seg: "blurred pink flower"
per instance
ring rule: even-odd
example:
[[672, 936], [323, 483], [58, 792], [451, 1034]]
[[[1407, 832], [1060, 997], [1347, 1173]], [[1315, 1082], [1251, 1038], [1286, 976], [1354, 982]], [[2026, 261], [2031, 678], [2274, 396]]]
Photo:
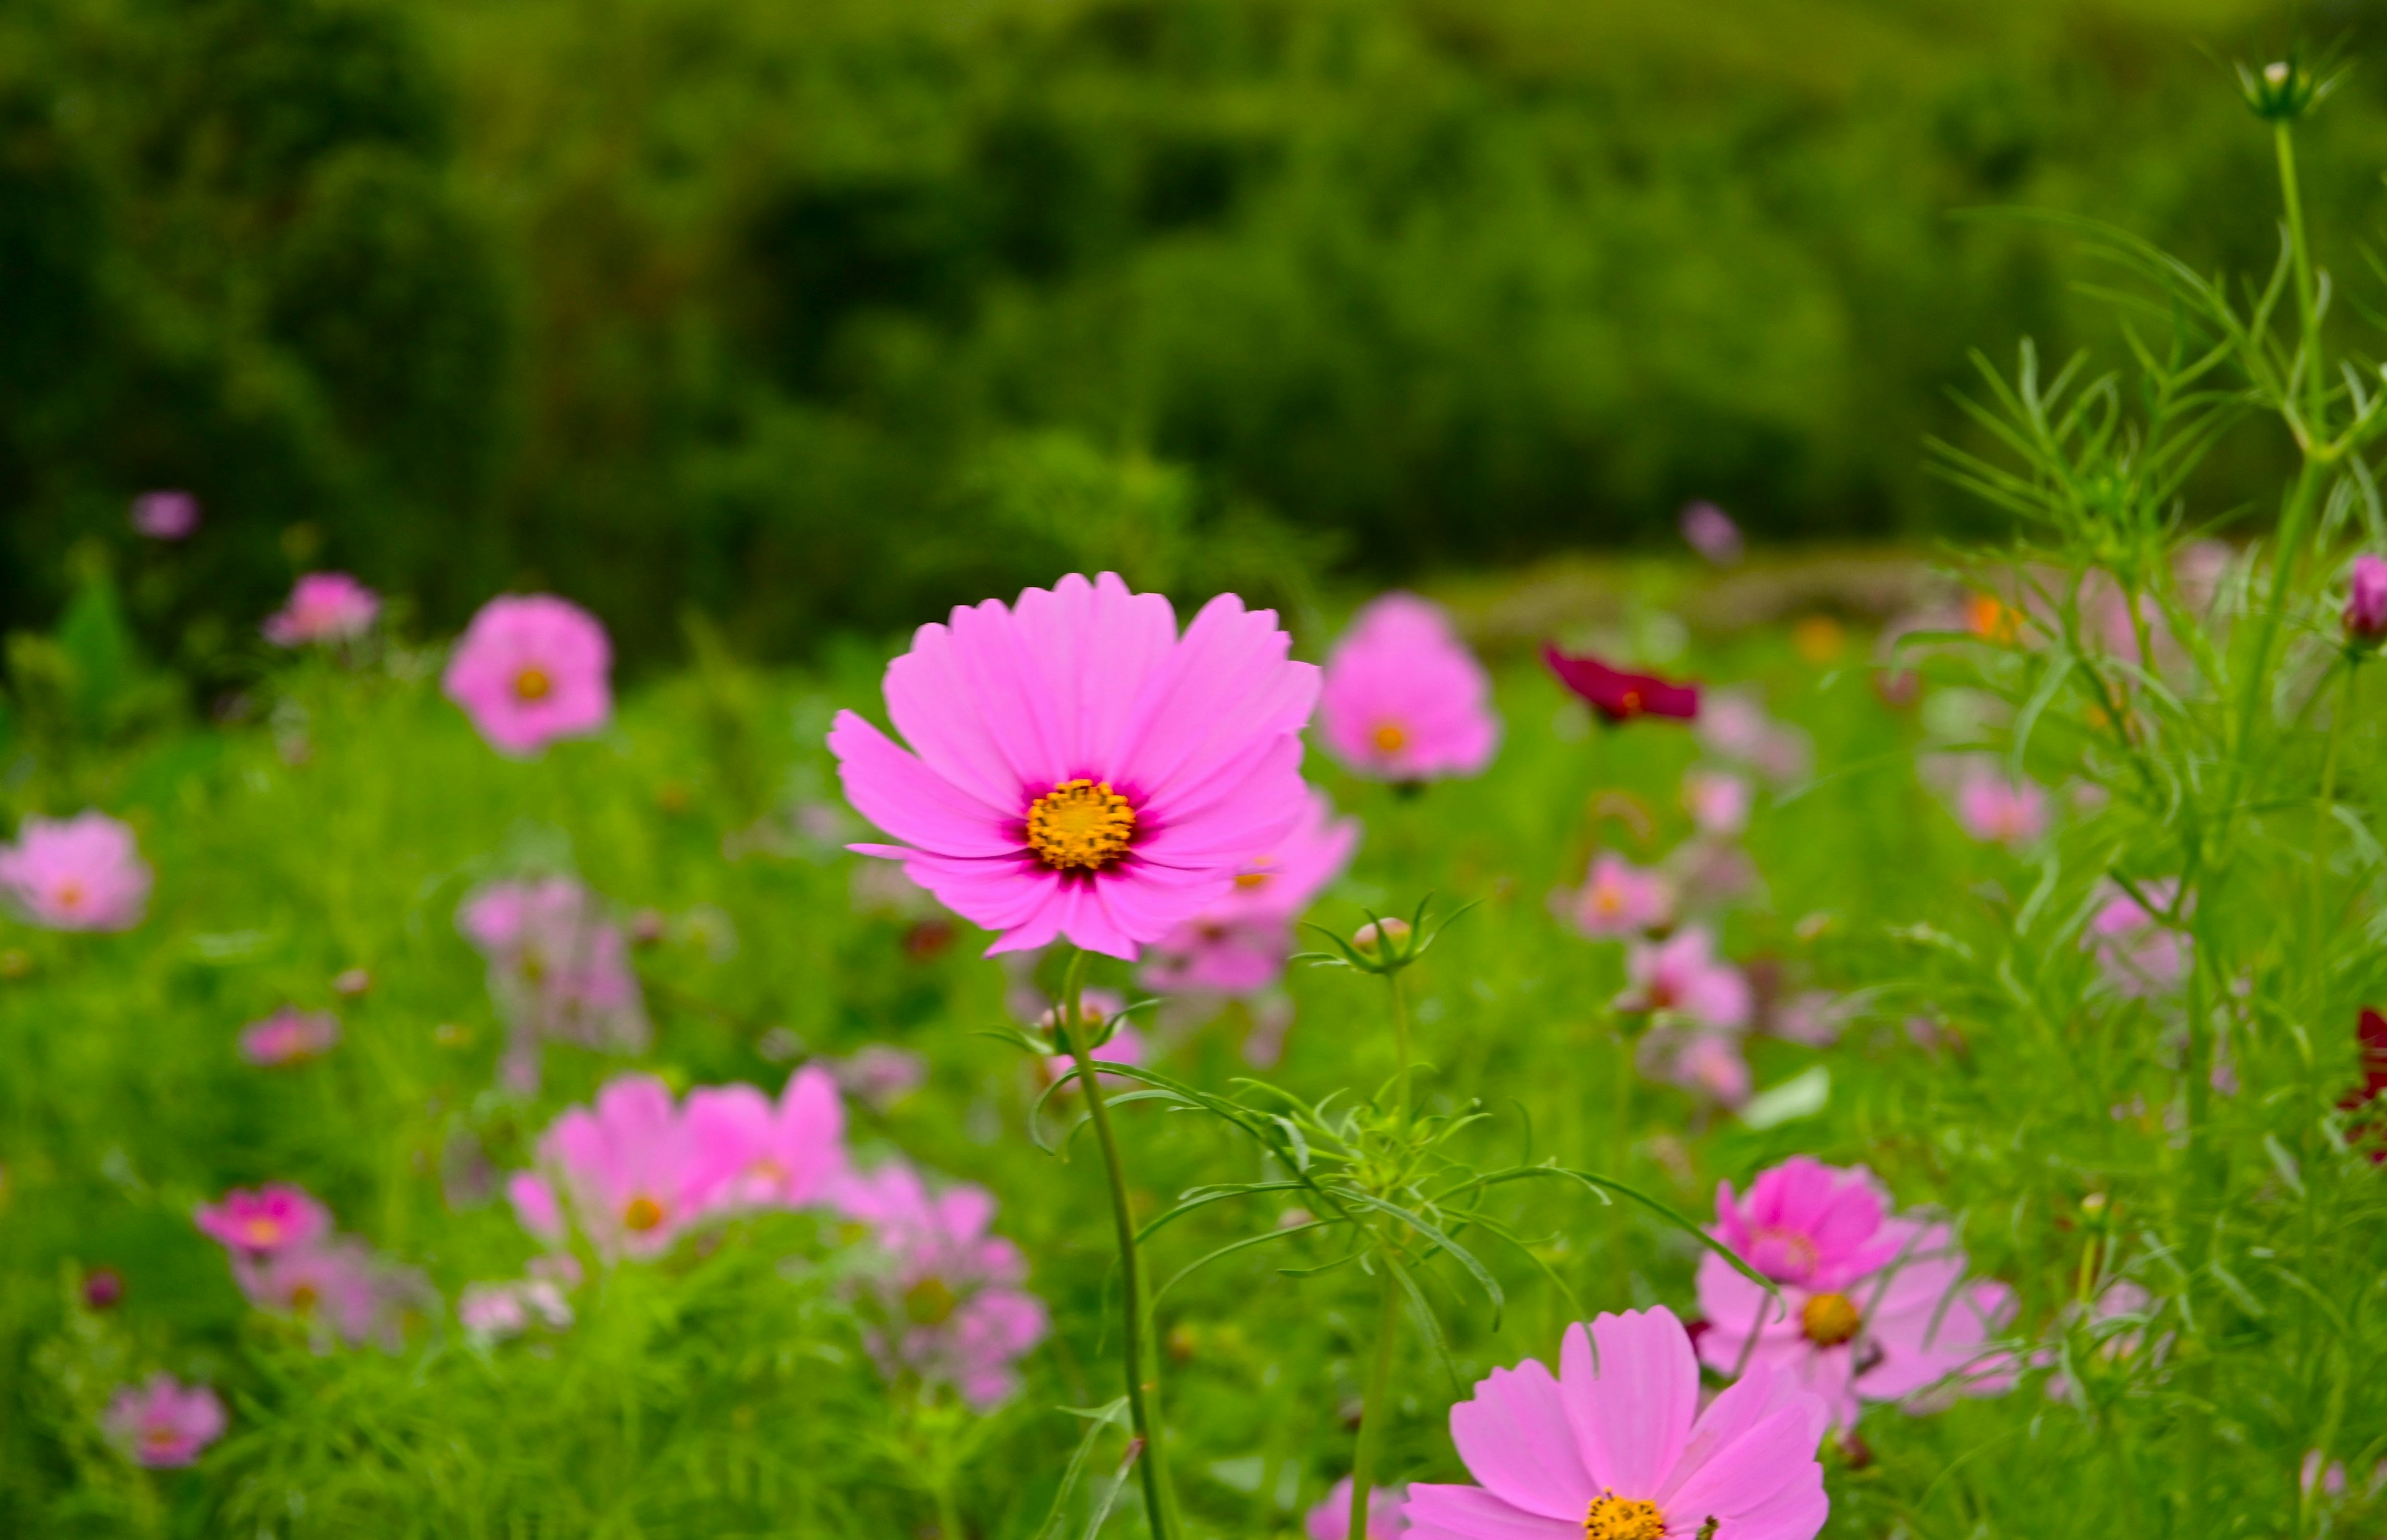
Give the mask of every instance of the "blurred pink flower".
[[1180, 637], [1167, 599], [1131, 593], [1114, 573], [1091, 581], [1073, 574], [1049, 590], [1028, 588], [1012, 608], [991, 600], [916, 631], [912, 650], [890, 663], [883, 687], [890, 713], [909, 751], [852, 711], [840, 713], [827, 738], [850, 802], [868, 820], [903, 843], [852, 847], [890, 860], [962, 916], [999, 933], [990, 953], [1035, 949], [1057, 938], [1126, 960], [1227, 894], [1242, 861], [1285, 837], [1307, 806], [1299, 731], [1317, 698], [1318, 670], [1290, 659], [1290, 639], [1269, 611], [1250, 612], [1231, 594], [1211, 600]]
[[846, 1058], [828, 1065], [840, 1091], [882, 1112], [926, 1083], [929, 1073], [925, 1061], [916, 1054], [883, 1044], [866, 1044]]
[[1490, 764], [1499, 740], [1500, 726], [1490, 707], [1490, 675], [1456, 635], [1443, 608], [1410, 593], [1394, 592], [1378, 598], [1360, 612], [1329, 653], [1319, 725], [1327, 747], [1348, 769], [1370, 777], [1408, 784], [1479, 774]]
[[145, 491], [134, 498], [131, 505], [130, 523], [136, 533], [152, 539], [171, 542], [183, 541], [196, 532], [201, 522], [201, 507], [197, 499], [187, 491], [173, 489]]
[[642, 1053], [651, 1035], [639, 985], [621, 928], [606, 915], [598, 895], [568, 877], [495, 882], [474, 891], [458, 911], [458, 928], [489, 962], [489, 987], [512, 1033], [505, 1070], [508, 1080], [524, 1092], [537, 1087], [540, 1041], [566, 1041], [599, 1052]]
[[1718, 565], [1736, 564], [1744, 555], [1744, 539], [1736, 523], [1719, 507], [1711, 502], [1697, 501], [1684, 507], [1680, 516], [1680, 530], [1686, 543], [1702, 557]]
[[250, 1023], [242, 1031], [239, 1041], [241, 1055], [255, 1066], [278, 1066], [300, 1062], [323, 1055], [338, 1043], [341, 1035], [338, 1019], [328, 1011], [306, 1012], [285, 1005], [266, 1018]]
[[574, 1311], [558, 1282], [541, 1278], [467, 1285], [457, 1303], [458, 1321], [472, 1339], [485, 1344], [517, 1335], [537, 1324], [557, 1332], [568, 1328], [575, 1319]]
[[890, 1378], [907, 1373], [955, 1389], [972, 1407], [989, 1410], [1017, 1390], [1015, 1361], [1044, 1339], [1049, 1320], [1042, 1303], [1023, 1290], [1026, 1263], [1012, 1243], [989, 1233], [996, 1205], [985, 1189], [963, 1183], [933, 1194], [911, 1168], [894, 1163], [842, 1182], [836, 1202], [844, 1214], [870, 1227], [889, 1263], [873, 1281], [883, 1329], [871, 1334], [870, 1347]]
[[1362, 832], [1358, 819], [1335, 820], [1330, 798], [1313, 789], [1305, 815], [1270, 848], [1241, 863], [1230, 892], [1156, 942], [1141, 978], [1157, 992], [1238, 995], [1255, 992], [1275, 982], [1293, 949], [1293, 922], [1347, 865]]
[[1807, 734], [1796, 726], [1771, 720], [1756, 695], [1747, 688], [1708, 691], [1696, 728], [1702, 744], [1721, 757], [1746, 764], [1775, 783], [1802, 779], [1812, 767], [1812, 744]]
[[835, 1082], [827, 1069], [809, 1066], [791, 1074], [776, 1104], [754, 1086], [741, 1084], [700, 1088], [690, 1092], [682, 1115], [702, 1171], [698, 1203], [704, 1209], [793, 1208], [819, 1202], [846, 1170], [843, 1112]]
[[1145, 986], [1161, 994], [1182, 995], [1242, 996], [1264, 991], [1276, 982], [1293, 953], [1295, 940], [1291, 922], [1277, 915], [1200, 919], [1176, 928], [1153, 947], [1139, 978]]
[[405, 1275], [386, 1268], [360, 1240], [339, 1235], [304, 1246], [276, 1252], [253, 1261], [234, 1258], [235, 1278], [253, 1305], [297, 1319], [323, 1337], [357, 1346], [374, 1340], [394, 1346], [398, 1329], [392, 1309], [406, 1294]]
[[2343, 622], [2348, 637], [2356, 641], [2375, 645], [2387, 637], [2387, 562], [2373, 554], [2366, 553], [2356, 556], [2351, 569], [2348, 598], [2343, 610]]
[[1570, 915], [1577, 928], [1593, 939], [1624, 940], [1664, 926], [1672, 916], [1674, 900], [1673, 885], [1661, 872], [1636, 865], [1618, 853], [1607, 851], [1595, 859], [1582, 889], [1571, 897]]
[[1789, 996], [1774, 1010], [1765, 1029], [1780, 1038], [1812, 1047], [1825, 1048], [1839, 1040], [1850, 1011], [1850, 1004], [1828, 991], [1810, 990]]
[[1699, 1031], [1686, 1034], [1667, 1066], [1667, 1076], [1687, 1090], [1702, 1094], [1727, 1107], [1737, 1108], [1748, 1101], [1752, 1088], [1751, 1074], [1736, 1034]]
[[1629, 990], [1615, 1000], [1616, 1009], [1636, 1013], [1672, 1013], [1712, 1029], [1737, 1030], [1747, 1027], [1752, 1009], [1751, 991], [1741, 971], [1714, 958], [1712, 936], [1705, 927], [1692, 925], [1661, 942], [1635, 944], [1628, 957]]
[[[1305, 1521], [1305, 1532], [1310, 1540], [1349, 1540], [1353, 1478], [1345, 1476], [1333, 1486], [1326, 1499], [1309, 1509]], [[1400, 1512], [1408, 1489], [1404, 1485], [1372, 1487], [1369, 1495], [1367, 1533], [1363, 1540], [1396, 1540], [1408, 1531]]]
[[1812, 1540], [1829, 1513], [1817, 1451], [1827, 1422], [1825, 1406], [1767, 1366], [1756, 1366], [1701, 1409], [1699, 1363], [1683, 1324], [1663, 1306], [1570, 1325], [1562, 1339], [1559, 1374], [1530, 1358], [1513, 1370], [1497, 1370], [1450, 1412], [1452, 1441], [1479, 1486], [1415, 1483], [1404, 1508], [1409, 1540], [1688, 1540], [1703, 1533], [1734, 1540]]
[[222, 1435], [227, 1426], [226, 1413], [215, 1391], [204, 1385], [184, 1386], [169, 1374], [158, 1373], [138, 1386], [128, 1385], [115, 1392], [103, 1420], [109, 1438], [138, 1464], [151, 1468], [180, 1468], [194, 1464], [201, 1453]]
[[601, 730], [612, 717], [611, 648], [604, 627], [593, 615], [569, 601], [547, 594], [494, 598], [475, 615], [451, 654], [443, 680], [443, 691], [465, 711], [484, 738], [500, 752], [520, 757], [535, 754], [554, 739]]
[[1743, 1205], [1726, 1183], [1719, 1186], [1716, 1239], [1781, 1288], [1779, 1302], [1712, 1253], [1702, 1257], [1697, 1280], [1700, 1309], [1710, 1324], [1698, 1344], [1701, 1359], [1722, 1373], [1770, 1364], [1825, 1401], [1834, 1426], [1853, 1428], [1860, 1400], [1899, 1400], [1950, 1381], [1970, 1394], [1999, 1394], [2012, 1385], [2011, 1363], [1988, 1346], [2014, 1311], [2014, 1294], [2000, 1282], [1965, 1281], [1966, 1259], [1945, 1227], [1889, 1216], [1887, 1201], [1866, 1171], [1829, 1168], [1802, 1155], [1760, 1175]]
[[267, 640], [284, 648], [354, 638], [369, 630], [378, 615], [382, 602], [378, 595], [345, 572], [309, 573], [299, 577], [284, 607], [267, 618], [261, 627]]
[[1956, 815], [1967, 833], [1977, 840], [2019, 848], [2034, 842], [2047, 831], [2050, 819], [2050, 803], [2044, 789], [2029, 780], [2015, 780], [1989, 766], [1975, 766], [1959, 784], [1956, 794]]
[[131, 827], [95, 810], [72, 817], [59, 821], [30, 814], [22, 820], [16, 843], [0, 847], [0, 888], [27, 922], [53, 930], [121, 931], [140, 922], [152, 887], [152, 870], [140, 857]]
[[287, 1183], [268, 1183], [256, 1190], [233, 1190], [215, 1205], [200, 1206], [194, 1216], [198, 1230], [241, 1256], [258, 1258], [311, 1246], [328, 1238], [333, 1228], [330, 1210], [302, 1189]]
[[607, 1083], [598, 1093], [593, 1109], [573, 1106], [555, 1119], [538, 1141], [539, 1179], [510, 1180], [507, 1192], [526, 1227], [543, 1239], [555, 1239], [566, 1212], [601, 1257], [650, 1257], [666, 1251], [701, 1215], [714, 1174], [664, 1083], [648, 1075], [625, 1075]]
[[[2125, 997], [2138, 998], [2165, 993], [2178, 987], [2186, 975], [2189, 943], [2183, 934], [2149, 911], [2118, 886], [2113, 886], [2110, 896], [2090, 918], [2082, 942], [2094, 953], [2108, 985]], [[2176, 878], [2140, 883], [2140, 890], [2161, 910], [2169, 911], [2179, 890]]]
[[1700, 832], [1712, 838], [1729, 838], [1740, 834], [1747, 827], [1752, 798], [1750, 784], [1739, 776], [1695, 768], [1685, 775], [1682, 787], [1684, 803]]

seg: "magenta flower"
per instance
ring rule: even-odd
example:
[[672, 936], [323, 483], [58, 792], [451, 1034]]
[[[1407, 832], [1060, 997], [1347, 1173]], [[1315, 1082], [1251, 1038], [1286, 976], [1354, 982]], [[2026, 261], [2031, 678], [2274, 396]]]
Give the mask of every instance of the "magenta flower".
[[663, 1083], [649, 1075], [618, 1076], [599, 1091], [593, 1108], [572, 1107], [556, 1118], [538, 1141], [539, 1179], [510, 1180], [508, 1192], [527, 1229], [549, 1241], [561, 1234], [565, 1210], [600, 1255], [608, 1258], [650, 1257], [666, 1251], [704, 1211], [704, 1201], [716, 1184], [715, 1173]]
[[521, 757], [535, 754], [554, 739], [594, 733], [612, 718], [611, 645], [601, 624], [586, 611], [558, 597], [537, 595], [493, 598], [474, 618], [453, 652], [443, 678], [444, 692], [465, 711], [484, 738], [501, 752]]
[[2045, 789], [2026, 779], [2012, 779], [1994, 768], [1978, 764], [1960, 782], [1956, 794], [1956, 815], [1967, 833], [1977, 840], [2017, 848], [2028, 845], [2042, 836], [2049, 827], [2050, 806]]
[[215, 1205], [199, 1207], [194, 1218], [199, 1230], [234, 1253], [236, 1257], [259, 1258], [312, 1246], [326, 1239], [332, 1231], [332, 1216], [323, 1205], [297, 1186], [271, 1182], [254, 1191], [234, 1189]]
[[133, 499], [129, 519], [135, 532], [146, 537], [168, 542], [180, 542], [194, 534], [201, 524], [201, 505], [196, 497], [185, 490], [166, 489], [144, 492]]
[[341, 1035], [337, 1018], [329, 1012], [306, 1012], [285, 1005], [268, 1017], [248, 1024], [239, 1038], [240, 1054], [251, 1064], [272, 1067], [297, 1063], [323, 1055], [338, 1043]]
[[1358, 819], [1335, 820], [1331, 801], [1322, 792], [1313, 791], [1304, 818], [1269, 850], [1242, 863], [1228, 895], [1157, 940], [1142, 978], [1147, 986], [1162, 993], [1243, 995], [1261, 991], [1276, 981], [1293, 950], [1293, 921], [1347, 865], [1361, 835]]
[[1686, 543], [1701, 556], [1716, 565], [1737, 564], [1744, 553], [1744, 539], [1736, 523], [1718, 505], [1699, 500], [1685, 507], [1680, 516], [1680, 530]]
[[221, 1400], [211, 1388], [202, 1385], [184, 1386], [169, 1374], [158, 1373], [138, 1386], [124, 1386], [115, 1393], [103, 1422], [109, 1438], [134, 1462], [154, 1469], [188, 1467], [226, 1431], [227, 1418]]
[[546, 1040], [567, 1041], [600, 1052], [633, 1054], [644, 1051], [651, 1032], [622, 928], [605, 915], [598, 896], [569, 877], [496, 882], [472, 893], [458, 913], [459, 928], [489, 962], [489, 985], [512, 1033], [504, 1071], [508, 1083], [526, 1092], [537, 1084], [539, 1043]]
[[1297, 823], [1307, 803], [1299, 731], [1317, 698], [1318, 670], [1290, 660], [1290, 640], [1269, 612], [1249, 612], [1231, 594], [1209, 601], [1180, 637], [1166, 598], [1134, 594], [1112, 573], [1090, 582], [1073, 574], [1050, 591], [1028, 588], [1012, 609], [991, 600], [916, 632], [912, 650], [890, 664], [884, 685], [889, 712], [909, 751], [852, 711], [840, 713], [828, 738], [850, 802], [867, 820], [903, 843], [852, 848], [901, 863], [909, 877], [966, 919], [999, 933], [989, 953], [1034, 949], [1061, 937], [1088, 950], [1126, 958], [1225, 896], [1251, 852], [1269, 850]]
[[1662, 942], [1635, 944], [1628, 957], [1629, 990], [1615, 1001], [1618, 1010], [1638, 1013], [1667, 1013], [1686, 1017], [1693, 1024], [1715, 1030], [1736, 1031], [1746, 1028], [1752, 1015], [1753, 996], [1740, 970], [1714, 958], [1712, 935], [1702, 926], [1688, 926]]
[[1042, 1302], [1023, 1290], [1026, 1262], [1011, 1242], [988, 1233], [997, 1205], [985, 1189], [959, 1184], [933, 1195], [912, 1168], [896, 1163], [846, 1180], [836, 1196], [839, 1208], [870, 1228], [889, 1264], [876, 1279], [876, 1303], [886, 1324], [869, 1339], [871, 1349], [890, 1379], [906, 1374], [952, 1387], [974, 1407], [986, 1410], [1008, 1398], [1018, 1387], [1014, 1363], [1047, 1335], [1049, 1319]]
[[1588, 938], [1623, 940], [1665, 926], [1671, 918], [1674, 904], [1673, 887], [1662, 873], [1636, 865], [1620, 854], [1608, 851], [1596, 858], [1580, 891], [1570, 896], [1569, 914], [1575, 926]]
[[844, 1117], [835, 1080], [827, 1069], [808, 1066], [790, 1076], [776, 1104], [750, 1084], [700, 1088], [689, 1094], [683, 1115], [696, 1161], [703, 1168], [699, 1205], [706, 1209], [793, 1208], [818, 1203], [845, 1173]]
[[284, 607], [267, 618], [261, 628], [266, 639], [285, 649], [357, 637], [370, 629], [378, 615], [382, 602], [378, 595], [345, 572], [309, 573], [299, 577]]
[[[1306, 1516], [1305, 1532], [1310, 1540], [1349, 1540], [1352, 1480], [1348, 1475], [1337, 1483], [1325, 1500], [1312, 1508]], [[1369, 1496], [1369, 1517], [1365, 1540], [1395, 1540], [1408, 1533], [1408, 1524], [1401, 1512], [1408, 1490], [1405, 1485], [1371, 1487]]]
[[95, 810], [69, 819], [55, 820], [30, 814], [22, 820], [16, 843], [0, 847], [0, 890], [27, 922], [53, 930], [122, 931], [140, 922], [152, 887], [152, 870], [140, 857], [132, 827]]
[[1490, 707], [1490, 676], [1458, 637], [1442, 608], [1414, 595], [1395, 591], [1364, 607], [1335, 645], [1326, 665], [1320, 725], [1326, 744], [1339, 761], [1358, 774], [1403, 784], [1479, 774], [1489, 764], [1499, 739], [1500, 726]]
[[1946, 1382], [1973, 1394], [1997, 1394], [2011, 1385], [2011, 1363], [1988, 1345], [2014, 1310], [2013, 1294], [2001, 1283], [1965, 1281], [1966, 1259], [1945, 1227], [1889, 1216], [1887, 1202], [1866, 1171], [1833, 1168], [1801, 1155], [1760, 1175], [1742, 1204], [1727, 1183], [1719, 1187], [1717, 1240], [1781, 1288], [1780, 1303], [1713, 1254], [1703, 1256], [1697, 1278], [1700, 1308], [1710, 1323], [1698, 1346], [1707, 1365], [1727, 1374], [1740, 1364], [1771, 1365], [1824, 1400], [1835, 1426], [1853, 1427], [1860, 1400], [1900, 1400]]
[[1745, 778], [1726, 773], [1695, 769], [1686, 773], [1682, 788], [1684, 803], [1700, 833], [1712, 838], [1732, 838], [1746, 829], [1752, 801], [1752, 789]]
[[[2185, 978], [2189, 955], [2187, 939], [2157, 914], [2153, 914], [2117, 885], [2090, 921], [2083, 943], [2094, 953], [2108, 985], [2127, 998], [2140, 998], [2169, 992]], [[2161, 910], [2167, 911], [2175, 903], [2179, 886], [2174, 878], [2139, 884], [2141, 890]]]
[[1686, 721], [1697, 720], [1700, 712], [1700, 693], [1697, 686], [1618, 669], [1593, 656], [1563, 654], [1554, 644], [1545, 647], [1545, 662], [1564, 686], [1583, 700], [1610, 725], [1621, 725], [1642, 716], [1658, 716]]
[[1497, 1370], [1451, 1412], [1452, 1439], [1478, 1486], [1414, 1483], [1404, 1510], [1411, 1540], [1687, 1540], [1705, 1533], [1718, 1540], [1812, 1540], [1829, 1513], [1817, 1451], [1826, 1424], [1823, 1404], [1764, 1367], [1754, 1368], [1701, 1410], [1699, 1369], [1686, 1332], [1672, 1312], [1661, 1307], [1572, 1324], [1563, 1336], [1559, 1374], [1530, 1358], [1512, 1370]]
[[2351, 570], [2348, 597], [2343, 614], [2343, 626], [2349, 640], [2374, 647], [2387, 637], [2387, 562], [2373, 554], [2366, 553], [2356, 556]]

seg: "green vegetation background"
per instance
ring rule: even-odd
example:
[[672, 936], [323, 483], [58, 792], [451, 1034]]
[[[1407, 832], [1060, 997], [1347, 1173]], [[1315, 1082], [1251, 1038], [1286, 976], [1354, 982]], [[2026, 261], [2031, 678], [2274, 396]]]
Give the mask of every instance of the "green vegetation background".
[[[1762, 534], [1822, 539], [1914, 534], [1968, 516], [1921, 474], [1923, 435], [1959, 430], [1947, 398], [1971, 346], [2078, 337], [2064, 242], [1955, 210], [2022, 203], [2108, 216], [2205, 264], [2262, 271], [2272, 253], [2200, 243], [2190, 216], [2267, 203], [2269, 169], [2220, 61], [2276, 46], [2277, 7], [2243, 0], [1727, 0], [1697, 6], [1541, 0], [16, 0], [0, 9], [0, 630], [48, 626], [64, 606], [80, 542], [126, 543], [125, 500], [149, 486], [196, 489], [210, 522], [149, 618], [201, 675], [305, 564], [347, 566], [450, 626], [499, 587], [551, 586], [602, 613], [632, 661], [676, 655], [690, 609], [712, 614], [746, 656], [792, 656], [842, 629], [879, 632], [1071, 567], [1118, 566], [1148, 587], [1243, 588], [1264, 600], [1321, 568], [1378, 579], [1658, 536], [1687, 497], [1716, 497]], [[2359, 236], [2387, 158], [2387, 75], [2366, 69], [2316, 122], [2307, 158], [2318, 227]], [[2361, 10], [2308, 17], [2361, 46]], [[2248, 492], [2277, 466], [2223, 466]]]

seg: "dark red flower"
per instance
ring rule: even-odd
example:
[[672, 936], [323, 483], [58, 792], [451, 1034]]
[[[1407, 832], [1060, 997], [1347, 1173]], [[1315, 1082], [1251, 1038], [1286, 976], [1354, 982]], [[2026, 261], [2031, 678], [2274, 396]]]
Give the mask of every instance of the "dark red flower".
[[[2360, 1013], [2358, 1035], [2364, 1079], [2359, 1087], [2348, 1091], [2339, 1101], [2340, 1109], [2351, 1112], [2368, 1106], [2387, 1091], [2387, 1015], [2368, 1006]], [[2377, 1120], [2371, 1119], [2354, 1130], [2356, 1139], [2381, 1132]], [[2387, 1163], [2387, 1146], [2374, 1151], [2373, 1162]]]
[[1656, 676], [1622, 671], [1588, 655], [1570, 657], [1550, 644], [1545, 647], [1545, 660], [1560, 680], [1611, 724], [1620, 724], [1646, 714], [1690, 721], [1699, 715], [1699, 688], [1693, 684], [1671, 682]]

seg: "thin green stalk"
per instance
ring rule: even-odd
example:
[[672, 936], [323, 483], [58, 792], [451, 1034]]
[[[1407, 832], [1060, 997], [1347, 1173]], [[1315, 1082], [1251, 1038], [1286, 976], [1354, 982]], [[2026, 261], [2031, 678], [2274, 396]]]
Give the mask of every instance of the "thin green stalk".
[[2325, 962], [2326, 903], [2330, 867], [2329, 852], [2337, 771], [2344, 728], [2353, 708], [2356, 662], [2349, 656], [2339, 664], [2343, 672], [2339, 704], [2330, 722], [2320, 789], [2315, 807], [2312, 858], [2313, 869], [2310, 918], [2306, 932], [2310, 953], [2306, 973], [2320, 999], [2316, 1004], [2325, 1003], [2326, 984], [2321, 965]]
[[1074, 953], [1066, 977], [1061, 1028], [1077, 1070], [1107, 1176], [1121, 1274], [1124, 1375], [1131, 1425], [1143, 1449], [1138, 1464], [1150, 1532], [1155, 1540], [1170, 1540], [1175, 1534], [1173, 1496], [1168, 1481], [1157, 1409], [1157, 1365], [1148, 1363], [1145, 1296], [1128, 1190], [1105, 1095], [1084, 1038], [1081, 996], [1086, 955], [1082, 950]]
[[2326, 376], [2320, 353], [2318, 290], [2303, 211], [2290, 122], [2283, 119], [2274, 124], [2275, 145], [2294, 271], [2308, 383], [2307, 427], [2317, 444], [2325, 437], [2322, 414], [2325, 410]]
[[1410, 1085], [1413, 1063], [1409, 1017], [1400, 973], [1396, 971], [1387, 975], [1393, 1000], [1393, 1012], [1398, 1067], [1398, 1093], [1403, 1132], [1407, 1133], [1413, 1121], [1412, 1094]]
[[1383, 1270], [1382, 1304], [1378, 1326], [1376, 1356], [1363, 1405], [1353, 1470], [1349, 1533], [1354, 1540], [1363, 1540], [1369, 1534], [1369, 1503], [1386, 1413], [1398, 1324], [1399, 1287], [1390, 1258], [1379, 1258]]

